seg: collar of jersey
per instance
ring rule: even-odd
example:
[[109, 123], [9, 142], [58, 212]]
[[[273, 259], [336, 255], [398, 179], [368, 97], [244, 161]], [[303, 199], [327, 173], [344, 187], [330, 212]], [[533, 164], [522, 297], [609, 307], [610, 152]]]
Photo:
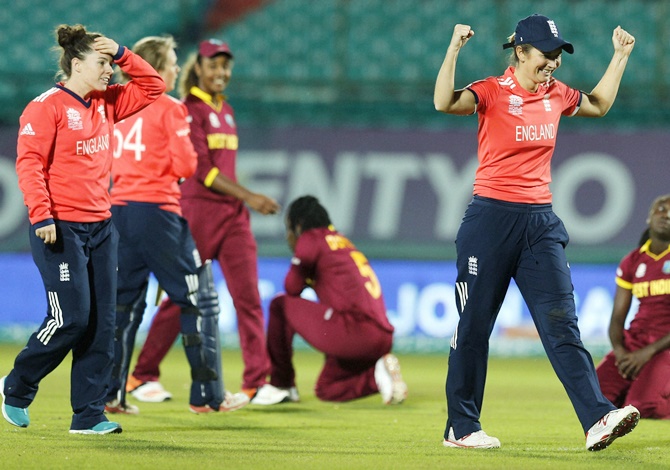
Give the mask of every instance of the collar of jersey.
[[661, 253], [657, 255], [653, 253], [652, 254], [650, 250], [651, 240], [650, 238], [644, 245], [642, 245], [639, 251], [641, 253], [645, 253], [656, 261], [657, 261], [667, 255], [670, 251], [670, 246], [669, 244], [668, 248]]
[[198, 87], [196, 86], [192, 86], [189, 92], [200, 99], [218, 112], [222, 109], [222, 103], [226, 100], [226, 96], [222, 94], [218, 94], [213, 96], [207, 93]]
[[62, 82], [58, 82], [55, 86], [73, 97], [83, 104], [85, 107], [89, 108], [91, 104], [91, 99], [86, 100], [74, 92], [65, 87], [65, 84]]

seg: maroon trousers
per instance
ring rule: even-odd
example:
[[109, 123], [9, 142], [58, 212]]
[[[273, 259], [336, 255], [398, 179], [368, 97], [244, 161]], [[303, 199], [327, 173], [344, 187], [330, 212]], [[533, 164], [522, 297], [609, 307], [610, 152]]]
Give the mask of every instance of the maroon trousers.
[[391, 350], [393, 337], [392, 333], [384, 330], [374, 323], [356, 314], [335, 311], [327, 306], [301, 298], [281, 294], [271, 301], [267, 335], [269, 352], [272, 366], [271, 373], [271, 385], [284, 388], [295, 385], [295, 372], [292, 361], [294, 335], [298, 334], [315, 349], [325, 354], [325, 363], [316, 383], [315, 390], [316, 396], [322, 400], [341, 402], [363, 397], [379, 392], [373, 375], [376, 361]]
[[[640, 412], [642, 418], [670, 419], [670, 350], [666, 350], [657, 354], [648, 362], [644, 366], [637, 377], [633, 380], [624, 379], [619, 373], [615, 363], [615, 357], [613, 351], [607, 354], [596, 369], [602, 392], [615, 406], [620, 407], [630, 404], [634, 405]], [[629, 350], [637, 350], [661, 338], [658, 332], [652, 332], [624, 330], [624, 345]]]
[[[257, 388], [266, 383], [270, 370], [270, 364], [266, 346], [264, 318], [258, 287], [257, 246], [251, 230], [249, 211], [243, 203], [233, 201], [224, 203], [199, 199], [182, 199], [181, 204], [183, 215], [189, 223], [191, 231], [202, 260], [211, 259], [219, 263], [236, 311], [237, 325], [244, 366], [242, 388]], [[142, 381], [156, 381], [159, 376], [159, 364], [171, 347], [180, 331], [179, 308], [170, 301], [165, 301], [155, 315], [133, 375]]]

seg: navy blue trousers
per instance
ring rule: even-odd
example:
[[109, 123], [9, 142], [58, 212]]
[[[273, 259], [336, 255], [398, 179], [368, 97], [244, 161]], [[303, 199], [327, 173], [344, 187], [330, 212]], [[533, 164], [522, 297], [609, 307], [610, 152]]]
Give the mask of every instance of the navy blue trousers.
[[130, 202], [127, 206], [116, 205], [112, 206], [112, 219], [120, 235], [118, 289], [117, 301], [119, 305], [132, 304], [147, 282], [150, 273], [153, 273], [160, 285], [174, 302], [181, 307], [191, 307], [196, 304], [192, 285], [187, 280], [197, 276], [198, 267], [202, 264], [186, 220], [175, 213], [160, 209], [158, 204]]
[[[124, 402], [128, 370], [134, 347], [136, 333], [144, 315], [146, 290], [150, 273], [154, 274], [161, 287], [177, 305], [195, 313], [198, 300], [198, 269], [202, 264], [186, 220], [175, 213], [161, 209], [159, 204], [135, 202], [129, 202], [128, 205], [112, 205], [112, 219], [120, 235], [119, 250], [116, 335], [115, 348], [115, 363], [107, 401], [118, 398]], [[188, 331], [198, 331], [199, 315], [191, 314], [182, 317], [182, 323], [187, 321]]]
[[582, 427], [586, 431], [605, 414], [615, 408], [601, 393], [592, 358], [581, 342], [577, 321], [570, 270], [565, 253], [568, 236], [562, 221], [555, 215], [550, 204], [535, 205], [511, 203], [475, 196], [466, 211], [456, 239], [457, 259], [456, 303], [460, 313], [459, 322], [451, 342], [446, 388], [448, 416], [445, 432], [445, 439], [451, 426], [457, 439], [481, 429], [480, 419], [486, 378], [490, 335], [512, 278], [516, 283], [527, 305], [545, 350], [554, 370], [569, 396]]
[[56, 221], [57, 243], [48, 246], [35, 233], [34, 227], [30, 228], [30, 241], [33, 258], [40, 272], [47, 295], [47, 315], [38, 330], [31, 335], [26, 346], [16, 357], [14, 365], [5, 382], [6, 403], [12, 406], [26, 408], [33, 402], [41, 380], [57, 367], [71, 350], [72, 354], [71, 381], [71, 405], [74, 413], [70, 429], [87, 429], [107, 420], [104, 414], [104, 401], [111, 376], [114, 349], [115, 299], [117, 280], [117, 255], [118, 235], [110, 219], [94, 223], [77, 223]]

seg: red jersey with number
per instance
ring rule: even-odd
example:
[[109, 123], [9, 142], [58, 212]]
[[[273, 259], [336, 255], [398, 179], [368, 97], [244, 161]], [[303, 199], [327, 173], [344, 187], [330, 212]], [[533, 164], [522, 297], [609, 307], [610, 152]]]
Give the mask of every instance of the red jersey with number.
[[221, 173], [233, 181], [237, 182], [236, 171], [236, 161], [238, 145], [238, 135], [232, 107], [226, 102], [222, 96], [213, 96], [206, 93], [197, 87], [193, 87], [184, 102], [188, 110], [191, 128], [191, 139], [198, 156], [197, 168], [193, 177], [187, 179], [182, 185], [182, 198], [200, 198], [228, 202], [238, 202], [235, 197], [215, 192], [209, 189], [217, 174]]
[[43, 93], [28, 104], [20, 118], [20, 128], [17, 145], [17, 159], [16, 164], [19, 186], [23, 193], [31, 224], [51, 219], [75, 222], [96, 222], [109, 218], [111, 202], [109, 192], [112, 158], [111, 139], [115, 122], [128, 117], [157, 99], [165, 91], [165, 84], [153, 67], [125, 47], [121, 56], [116, 62], [133, 79], [125, 85], [109, 85], [105, 91], [94, 91], [87, 101], [68, 90], [60, 83]]
[[197, 156], [190, 138], [190, 127], [187, 118], [187, 109], [182, 102], [164, 93], [155, 102], [129, 118], [117, 122], [114, 131], [114, 157], [112, 169], [113, 185], [111, 191], [112, 205], [122, 205], [129, 201], [155, 203], [161, 204], [159, 208], [182, 215], [179, 200], [181, 196], [179, 180], [193, 175], [197, 164]]
[[505, 201], [519, 203], [550, 203], [552, 198], [548, 185], [551, 181], [550, 162], [555, 146], [559, 122], [561, 115], [573, 115], [578, 111], [581, 100], [581, 92], [553, 79], [539, 86], [537, 91], [532, 93], [522, 88], [514, 75], [514, 67], [509, 67], [502, 76], [489, 78], [472, 83], [467, 88], [476, 95], [478, 122], [478, 156], [479, 162], [474, 185], [474, 194]]
[[285, 280], [285, 290], [288, 295], [298, 296], [308, 286], [313, 288], [322, 304], [328, 305], [337, 311], [350, 313], [377, 324], [387, 331], [394, 331], [387, 318], [385, 305], [380, 284], [375, 273], [365, 256], [343, 235], [330, 227], [306, 230], [297, 239], [294, 256], [291, 261], [291, 266]]
[[663, 253], [656, 255], [649, 251], [650, 240], [640, 248], [633, 250], [621, 261], [616, 274], [616, 284], [621, 287], [630, 291], [639, 301], [639, 308], [630, 325], [630, 329], [645, 331], [660, 337], [670, 333], [670, 246]]

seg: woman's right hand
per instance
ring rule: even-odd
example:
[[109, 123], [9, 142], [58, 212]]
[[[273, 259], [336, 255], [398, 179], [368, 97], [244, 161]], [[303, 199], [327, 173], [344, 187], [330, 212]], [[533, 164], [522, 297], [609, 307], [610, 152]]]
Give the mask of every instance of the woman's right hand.
[[55, 224], [51, 224], [38, 228], [35, 231], [36, 236], [42, 239], [45, 244], [53, 244], [56, 242], [57, 238], [56, 232], [56, 228]]
[[474, 34], [474, 32], [469, 25], [459, 24], [455, 24], [454, 30], [451, 41], [449, 47], [455, 48], [456, 50], [460, 50]]
[[93, 48], [95, 51], [103, 54], [107, 54], [113, 57], [118, 53], [120, 47], [118, 43], [111, 39], [104, 36], [100, 36], [95, 39], [93, 44]]

